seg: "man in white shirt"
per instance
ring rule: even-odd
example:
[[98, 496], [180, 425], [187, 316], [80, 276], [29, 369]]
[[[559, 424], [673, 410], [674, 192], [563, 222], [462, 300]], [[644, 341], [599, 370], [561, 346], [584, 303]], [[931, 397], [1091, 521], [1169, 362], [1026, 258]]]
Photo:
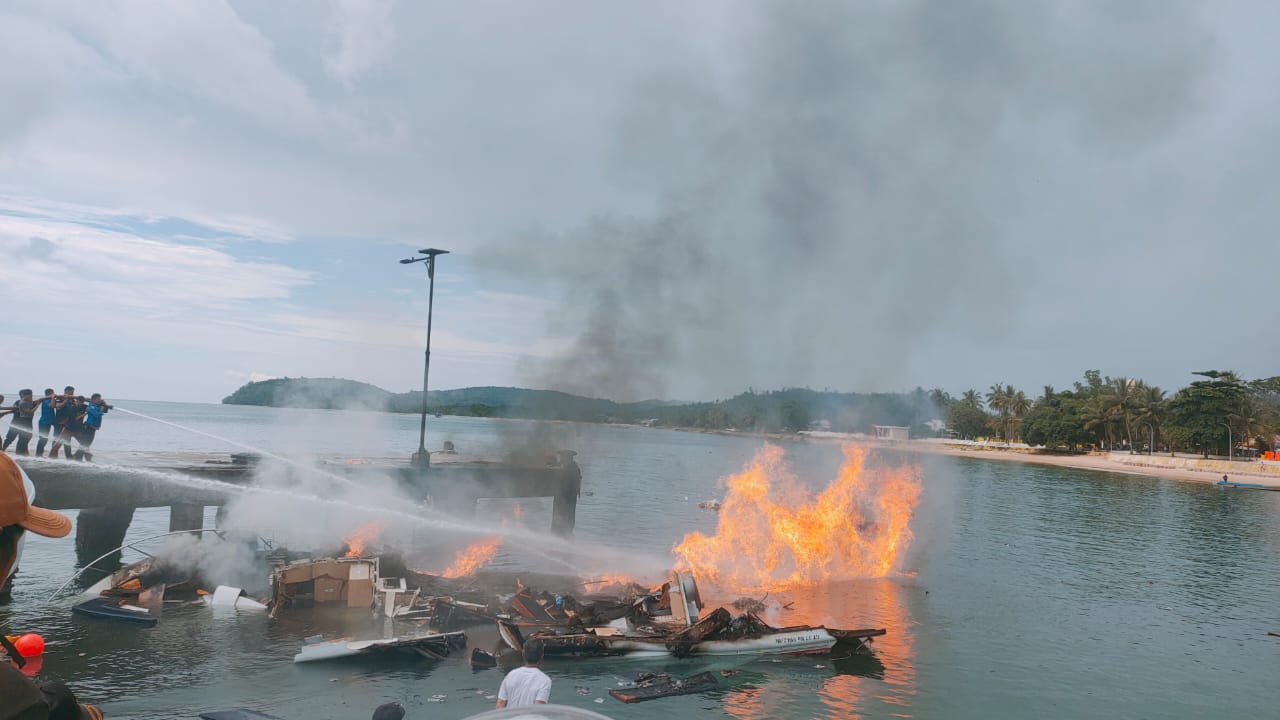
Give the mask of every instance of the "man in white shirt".
[[500, 686], [497, 697], [496, 708], [529, 706], [548, 703], [552, 680], [538, 668], [544, 655], [542, 642], [533, 639], [523, 646], [524, 666], [513, 670], [507, 674]]

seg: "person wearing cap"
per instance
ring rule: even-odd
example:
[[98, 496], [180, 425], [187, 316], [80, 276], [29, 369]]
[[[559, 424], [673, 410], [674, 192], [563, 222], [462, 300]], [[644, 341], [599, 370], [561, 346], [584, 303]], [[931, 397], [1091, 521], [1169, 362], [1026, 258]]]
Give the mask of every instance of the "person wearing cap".
[[10, 427], [6, 434], [0, 449], [7, 451], [11, 444], [17, 439], [15, 451], [17, 455], [29, 455], [29, 443], [33, 434], [32, 429], [33, 421], [37, 405], [34, 401], [32, 390], [24, 389], [19, 392], [19, 400], [14, 403]]
[[96, 706], [79, 703], [72, 691], [59, 681], [51, 679], [31, 681], [9, 662], [0, 663], [0, 720], [102, 720], [103, 714]]
[[66, 516], [51, 510], [32, 506], [29, 499], [34, 496], [34, 486], [21, 468], [7, 454], [0, 454], [0, 595], [8, 588], [20, 558], [24, 532], [29, 531], [46, 537], [57, 538], [65, 537], [71, 531], [71, 522]]

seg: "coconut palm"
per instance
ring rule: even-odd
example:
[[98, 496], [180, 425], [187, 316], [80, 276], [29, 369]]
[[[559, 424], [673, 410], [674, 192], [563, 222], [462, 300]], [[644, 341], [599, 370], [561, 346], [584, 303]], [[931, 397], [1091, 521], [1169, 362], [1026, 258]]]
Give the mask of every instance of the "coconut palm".
[[1161, 426], [1165, 418], [1167, 400], [1165, 391], [1156, 386], [1148, 386], [1143, 384], [1137, 389], [1133, 411], [1133, 422], [1150, 426], [1152, 435], [1151, 440], [1153, 446], [1150, 451], [1154, 452], [1155, 439], [1161, 434]]
[[1015, 391], [1010, 385], [1007, 390], [1009, 394], [1007, 400], [1007, 404], [1010, 416], [1010, 436], [1014, 436], [1019, 434], [1016, 429], [1021, 423], [1023, 417], [1031, 407], [1032, 403], [1022, 390]]
[[962, 396], [961, 401], [980, 410], [985, 409], [981, 394], [976, 389], [969, 389], [964, 392]]
[[993, 427], [1005, 442], [1009, 441], [1008, 431], [1009, 423], [1009, 390], [1001, 382], [991, 386], [986, 396], [987, 404], [991, 411], [996, 413], [991, 422]]
[[1134, 408], [1137, 402], [1140, 382], [1134, 379], [1125, 377], [1108, 378], [1108, 384], [1104, 387], [1106, 399], [1105, 403], [1110, 411], [1112, 417], [1124, 430], [1125, 437], [1132, 453], [1133, 449], [1131, 428]]

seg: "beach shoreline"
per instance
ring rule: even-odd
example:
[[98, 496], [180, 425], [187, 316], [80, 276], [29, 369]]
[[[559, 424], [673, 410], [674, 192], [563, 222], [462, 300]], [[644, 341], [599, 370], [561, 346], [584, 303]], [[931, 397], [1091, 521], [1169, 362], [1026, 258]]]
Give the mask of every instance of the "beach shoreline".
[[1280, 466], [1263, 466], [1260, 461], [1231, 461], [1198, 457], [1094, 452], [1082, 454], [1066, 454], [1048, 453], [1032, 448], [1005, 447], [995, 444], [953, 442], [937, 439], [928, 439], [891, 442], [877, 441], [871, 438], [833, 433], [819, 435], [811, 434], [767, 433], [691, 428], [667, 428], [681, 431], [752, 437], [771, 442], [807, 442], [823, 444], [854, 444], [871, 448], [1003, 462], [1016, 462], [1210, 484], [1217, 483], [1226, 474], [1230, 481], [1255, 484], [1280, 489]]
[[[1280, 469], [1276, 472], [1268, 472], [1256, 461], [1199, 460], [1190, 458], [1119, 453], [1058, 454], [1029, 449], [1011, 449], [979, 445], [969, 446], [927, 441], [908, 441], [904, 443], [864, 443], [872, 446], [938, 455], [996, 461], [1027, 463], [1067, 468], [1135, 475], [1208, 484], [1218, 483], [1225, 474], [1232, 481], [1250, 483], [1280, 488]], [[1188, 467], [1200, 463], [1205, 467]]]

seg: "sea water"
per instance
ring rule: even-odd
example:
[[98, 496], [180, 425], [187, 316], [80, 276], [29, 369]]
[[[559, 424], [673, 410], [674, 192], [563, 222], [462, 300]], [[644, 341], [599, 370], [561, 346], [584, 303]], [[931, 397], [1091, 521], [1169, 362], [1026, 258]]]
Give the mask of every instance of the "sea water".
[[[554, 701], [589, 708], [617, 718], [771, 717], [889, 718], [1274, 717], [1280, 697], [1274, 678], [1280, 663], [1280, 640], [1266, 635], [1280, 626], [1280, 493], [1233, 491], [1160, 479], [975, 460], [922, 457], [925, 491], [907, 576], [850, 582], [794, 593], [794, 609], [779, 620], [889, 629], [870, 655], [847, 658], [772, 658], [711, 664], [694, 661], [561, 661], [548, 663]], [[11, 605], [0, 610], [6, 632], [37, 630], [49, 641], [43, 670], [64, 679], [113, 718], [182, 718], [215, 708], [250, 707], [286, 718], [367, 718], [380, 702], [401, 701], [412, 718], [462, 718], [489, 708], [502, 674], [496, 670], [471, 671], [462, 657], [436, 662], [385, 658], [298, 666], [290, 661], [307, 635], [335, 635], [372, 621], [310, 612], [216, 615], [197, 607], [169, 610], [155, 628], [142, 629], [71, 616], [67, 601], [47, 606], [44, 598], [76, 570], [72, 540], [30, 537]], [[558, 444], [578, 451], [584, 477], [575, 544], [663, 554], [688, 530], [714, 531], [716, 514], [698, 509], [696, 502], [723, 495], [717, 480], [740, 469], [761, 445], [753, 438], [622, 427], [561, 425]], [[417, 445], [417, 416], [408, 415], [120, 401], [131, 409], [283, 455], [408, 456]], [[98, 435], [94, 455], [103, 462], [127, 462], [134, 451], [231, 452], [216, 439], [113, 412]], [[615, 702], [606, 692], [641, 669], [687, 674], [712, 668], [722, 680], [722, 691], [631, 705]], [[428, 448], [450, 439], [465, 454], [496, 454], [528, 428], [525, 422], [428, 417]], [[824, 481], [841, 460], [834, 446], [793, 444], [786, 448], [801, 477]], [[167, 509], [139, 509], [128, 537], [139, 538], [167, 530]], [[521, 501], [524, 522], [549, 524], [549, 501]], [[498, 641], [491, 627], [468, 629], [472, 645], [492, 650]], [[479, 513], [508, 513], [514, 501], [491, 501]], [[495, 564], [510, 570], [519, 559], [501, 553]]]

